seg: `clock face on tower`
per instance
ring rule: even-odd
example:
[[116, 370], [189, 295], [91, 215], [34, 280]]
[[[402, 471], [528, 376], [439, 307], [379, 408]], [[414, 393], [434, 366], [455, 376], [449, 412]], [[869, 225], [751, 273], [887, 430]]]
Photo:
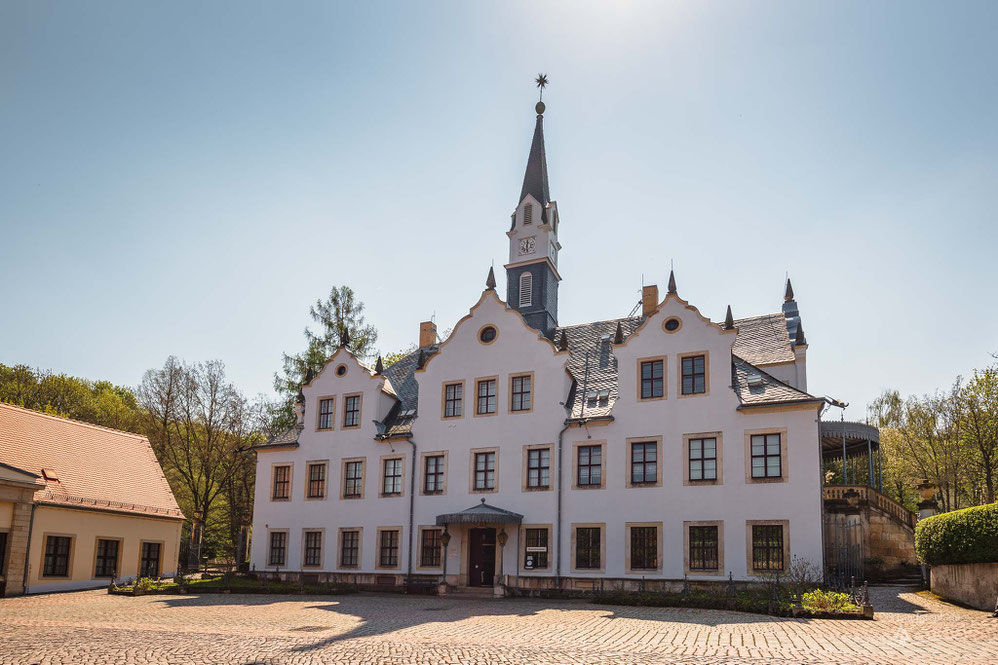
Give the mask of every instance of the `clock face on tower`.
[[519, 255], [532, 254], [535, 250], [535, 237], [528, 237], [520, 240], [519, 247]]

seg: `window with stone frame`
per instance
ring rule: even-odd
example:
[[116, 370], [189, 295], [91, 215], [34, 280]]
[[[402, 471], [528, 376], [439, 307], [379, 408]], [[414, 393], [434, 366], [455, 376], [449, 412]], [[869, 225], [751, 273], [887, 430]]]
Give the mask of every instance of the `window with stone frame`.
[[344, 415], [343, 428], [358, 427], [360, 423], [360, 412], [361, 396], [357, 395], [353, 395], [344, 397]]
[[443, 492], [444, 488], [444, 463], [445, 459], [444, 455], [429, 455], [424, 458], [424, 494], [435, 494]]
[[332, 429], [334, 416], [334, 398], [319, 399], [319, 408], [317, 429], [322, 430]]
[[547, 568], [549, 559], [548, 554], [549, 528], [525, 528], [525, 536], [524, 569], [543, 569]]
[[427, 528], [423, 530], [422, 534], [420, 556], [420, 565], [423, 567], [440, 567], [442, 559], [441, 541], [442, 529]]
[[361, 459], [356, 461], [349, 461], [344, 464], [344, 487], [343, 494], [345, 498], [353, 498], [362, 496], [363, 482], [363, 465], [364, 463]]
[[398, 495], [402, 493], [403, 462], [402, 458], [391, 458], [384, 460], [383, 475], [383, 489], [382, 493], [385, 495]]
[[64, 536], [47, 536], [46, 543], [42, 575], [45, 577], [66, 577], [69, 573], [69, 564], [72, 538]]
[[785, 566], [784, 555], [784, 531], [782, 525], [752, 525], [752, 565], [754, 571], [783, 571]]
[[658, 529], [654, 526], [632, 526], [630, 536], [630, 566], [632, 570], [654, 570], [658, 568]]
[[451, 384], [446, 384], [444, 390], [445, 394], [444, 417], [447, 418], [459, 417], [463, 415], [463, 383], [453, 383]]
[[476, 413], [480, 415], [496, 414], [497, 396], [497, 383], [496, 379], [485, 379], [477, 381], [477, 400]]
[[689, 461], [688, 459], [689, 481], [717, 480], [717, 444], [716, 437], [705, 437], [688, 439]]
[[157, 578], [160, 576], [160, 570], [161, 552], [162, 548], [161, 543], [144, 541], [141, 545], [140, 570], [139, 573], [140, 577]]
[[[118, 569], [119, 547], [120, 541], [115, 539], [98, 539], [96, 549], [95, 569], [94, 578], [116, 578]], [[0, 552], [0, 562], [2, 562], [2, 552]]]
[[706, 355], [697, 355], [695, 356], [688, 356], [681, 358], [681, 391], [683, 395], [701, 394], [706, 392]]
[[531, 410], [532, 396], [532, 378], [529, 374], [522, 376], [514, 376], [511, 380], [511, 411], [527, 411]]
[[287, 532], [283, 531], [274, 531], [270, 533], [268, 565], [273, 566], [284, 566], [286, 562], [287, 544]]
[[350, 568], [357, 567], [359, 563], [360, 531], [356, 530], [345, 530], [341, 532], [341, 567]]
[[490, 490], [495, 489], [495, 476], [496, 454], [493, 450], [488, 452], [480, 452], [474, 454], [474, 490]]
[[327, 465], [324, 463], [310, 463], [308, 466], [308, 498], [324, 498], [326, 494], [326, 471]]
[[576, 536], [575, 568], [580, 570], [587, 569], [599, 569], [601, 566], [601, 527], [576, 527]]
[[690, 525], [688, 529], [688, 543], [689, 547], [688, 558], [688, 563], [690, 570], [717, 570], [719, 566], [719, 538], [717, 525], [706, 525], [696, 526]]
[[291, 491], [290, 485], [291, 469], [291, 465], [278, 465], [273, 467], [272, 500], [289, 500]]
[[647, 485], [657, 483], [657, 441], [649, 442], [632, 442], [631, 447], [631, 485]]
[[768, 478], [781, 478], [783, 474], [781, 448], [781, 433], [753, 434], [750, 439], [751, 453], [751, 475], [753, 479]]
[[640, 391], [641, 399], [651, 399], [663, 397], [664, 393], [664, 361], [660, 359], [656, 360], [644, 361], [640, 363], [641, 375], [641, 389]]
[[306, 531], [304, 541], [304, 557], [303, 566], [317, 567], [322, 565], [322, 531]]
[[399, 565], [399, 530], [385, 530], [380, 532], [380, 542], [379, 563], [380, 567], [387, 568], [393, 568]]

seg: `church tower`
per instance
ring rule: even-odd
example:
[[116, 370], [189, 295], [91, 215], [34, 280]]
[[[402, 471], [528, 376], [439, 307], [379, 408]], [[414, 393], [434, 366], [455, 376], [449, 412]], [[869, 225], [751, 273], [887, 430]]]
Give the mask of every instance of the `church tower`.
[[[558, 286], [561, 279], [557, 267], [561, 246], [558, 240], [559, 219], [556, 202], [550, 199], [543, 131], [543, 114], [546, 107], [541, 100], [535, 107], [537, 113], [535, 127], [518, 204], [513, 214], [511, 227], [507, 234], [509, 238], [509, 262], [505, 266], [507, 274], [507, 304], [521, 312], [528, 324], [551, 339], [557, 326]], [[543, 89], [540, 79], [537, 84]]]

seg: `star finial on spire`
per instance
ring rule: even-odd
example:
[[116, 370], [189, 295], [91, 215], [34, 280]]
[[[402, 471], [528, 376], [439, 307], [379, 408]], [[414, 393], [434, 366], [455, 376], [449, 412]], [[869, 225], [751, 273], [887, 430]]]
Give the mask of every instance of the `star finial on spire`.
[[539, 73], [534, 82], [539, 90], [539, 101], [535, 107], [536, 112], [541, 116], [546, 108], [542, 100], [543, 98], [543, 91], [548, 84], [547, 74]]

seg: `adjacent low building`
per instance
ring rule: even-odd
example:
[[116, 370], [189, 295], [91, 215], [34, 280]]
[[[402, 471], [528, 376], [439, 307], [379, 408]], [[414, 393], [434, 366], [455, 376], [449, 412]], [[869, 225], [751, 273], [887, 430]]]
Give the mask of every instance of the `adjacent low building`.
[[113, 579], [141, 576], [164, 577], [175, 575], [183, 516], [147, 438], [138, 435], [54, 416], [6, 404], [0, 404], [0, 595], [105, 587]]
[[[257, 571], [309, 573], [364, 584], [395, 585], [415, 581], [515, 589], [661, 588], [682, 584], [684, 578], [712, 581], [761, 579], [788, 571], [794, 556], [822, 566], [822, 508], [819, 421], [824, 401], [807, 392], [806, 357], [808, 348], [792, 287], [786, 282], [779, 312], [736, 320], [730, 311], [713, 321], [681, 297], [673, 274], [663, 298], [656, 286], [645, 286], [641, 302], [628, 317], [571, 325], [558, 323], [560, 220], [557, 205], [550, 197], [543, 133], [543, 104], [539, 104], [523, 187], [506, 232], [510, 246], [505, 300], [501, 298], [491, 269], [481, 296], [442, 342], [432, 321], [420, 324], [418, 349], [389, 367], [367, 365], [354, 356], [346, 339], [317, 375], [308, 377], [298, 397], [298, 425], [256, 449], [258, 459], [251, 563]], [[640, 240], [617, 232], [608, 242], [623, 248]], [[617, 305], [625, 313], [633, 303]]]

